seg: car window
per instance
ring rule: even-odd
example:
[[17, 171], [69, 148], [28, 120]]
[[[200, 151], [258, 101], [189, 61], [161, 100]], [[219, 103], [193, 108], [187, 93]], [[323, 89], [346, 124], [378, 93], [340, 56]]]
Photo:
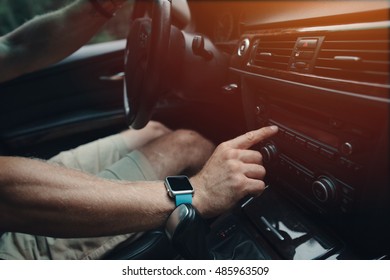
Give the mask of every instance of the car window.
[[[0, 36], [4, 35], [13, 30], [35, 16], [56, 10], [74, 1], [75, 0], [41, 0], [37, 1], [25, 0], [0, 0]], [[127, 34], [129, 24], [128, 23], [131, 11], [132, 4], [128, 3], [129, 7], [125, 9], [120, 10], [115, 17], [108, 22], [104, 27], [89, 43], [90, 44], [110, 41], [125, 38]]]

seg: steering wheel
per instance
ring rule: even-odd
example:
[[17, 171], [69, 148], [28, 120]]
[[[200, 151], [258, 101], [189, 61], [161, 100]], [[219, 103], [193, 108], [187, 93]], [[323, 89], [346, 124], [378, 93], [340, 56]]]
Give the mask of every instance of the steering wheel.
[[167, 0], [153, 0], [152, 18], [142, 17], [132, 21], [127, 39], [125, 58], [124, 100], [125, 113], [128, 124], [135, 129], [140, 129], [144, 127], [152, 117], [152, 113], [160, 95], [164, 92], [164, 73], [167, 73], [168, 58], [171, 24], [171, 2]]

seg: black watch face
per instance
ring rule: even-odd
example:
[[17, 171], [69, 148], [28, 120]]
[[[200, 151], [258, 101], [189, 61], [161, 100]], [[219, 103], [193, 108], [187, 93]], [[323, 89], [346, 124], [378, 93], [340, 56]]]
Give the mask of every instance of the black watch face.
[[183, 176], [173, 176], [171, 177], [167, 177], [166, 179], [170, 186], [173, 191], [184, 191], [188, 190], [192, 191], [193, 189], [187, 177]]

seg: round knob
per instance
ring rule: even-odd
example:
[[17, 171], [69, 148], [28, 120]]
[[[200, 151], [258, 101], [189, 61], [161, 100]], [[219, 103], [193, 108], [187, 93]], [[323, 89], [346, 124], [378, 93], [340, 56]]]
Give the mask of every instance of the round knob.
[[340, 152], [345, 156], [349, 156], [356, 152], [356, 143], [355, 143], [351, 141], [347, 141], [342, 144], [340, 148]]
[[263, 115], [266, 111], [266, 106], [262, 104], [263, 105], [256, 105], [255, 109], [255, 113], [258, 117], [258, 115]]
[[336, 191], [336, 186], [332, 179], [329, 178], [325, 176], [320, 176], [318, 179], [313, 182], [312, 186], [312, 190], [314, 195], [317, 200], [323, 203], [329, 202], [335, 199]]
[[277, 154], [277, 149], [275, 145], [271, 143], [268, 143], [260, 149], [261, 155], [262, 153], [264, 163], [271, 163], [275, 158], [276, 160]]
[[242, 40], [239, 45], [238, 50], [238, 56], [244, 56], [249, 48], [250, 44], [250, 42], [248, 38], [246, 38]]

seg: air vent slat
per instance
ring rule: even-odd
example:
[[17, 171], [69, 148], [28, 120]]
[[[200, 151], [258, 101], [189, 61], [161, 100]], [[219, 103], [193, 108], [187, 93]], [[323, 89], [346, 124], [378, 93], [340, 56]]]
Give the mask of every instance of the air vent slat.
[[316, 75], [339, 79], [347, 79], [362, 82], [385, 83], [389, 83], [389, 59], [390, 55], [389, 46], [390, 42], [387, 29], [371, 31], [363, 30], [351, 32], [337, 32], [333, 34], [329, 34], [325, 37], [318, 55], [313, 72]]
[[317, 64], [316, 68], [322, 67], [344, 69], [352, 69], [356, 71], [366, 71], [366, 69], [370, 69], [370, 71], [378, 72], [387, 73], [390, 66], [389, 62], [383, 61], [364, 60], [360, 61], [336, 61], [335, 59], [329, 58], [318, 58], [317, 60]]
[[293, 38], [290, 36], [283, 37], [279, 36], [274, 37], [267, 37], [259, 38], [258, 40], [256, 49], [252, 56], [251, 64], [256, 66], [275, 69], [282, 70], [287, 70], [289, 62], [295, 43], [296, 38]]
[[323, 49], [319, 54], [320, 59], [321, 58], [332, 58], [336, 56], [355, 56], [360, 57], [366, 60], [371, 60], [382, 61], [386, 60], [389, 56], [389, 53], [385, 51], [377, 50], [349, 50], [337, 49], [331, 50], [327, 49]]

